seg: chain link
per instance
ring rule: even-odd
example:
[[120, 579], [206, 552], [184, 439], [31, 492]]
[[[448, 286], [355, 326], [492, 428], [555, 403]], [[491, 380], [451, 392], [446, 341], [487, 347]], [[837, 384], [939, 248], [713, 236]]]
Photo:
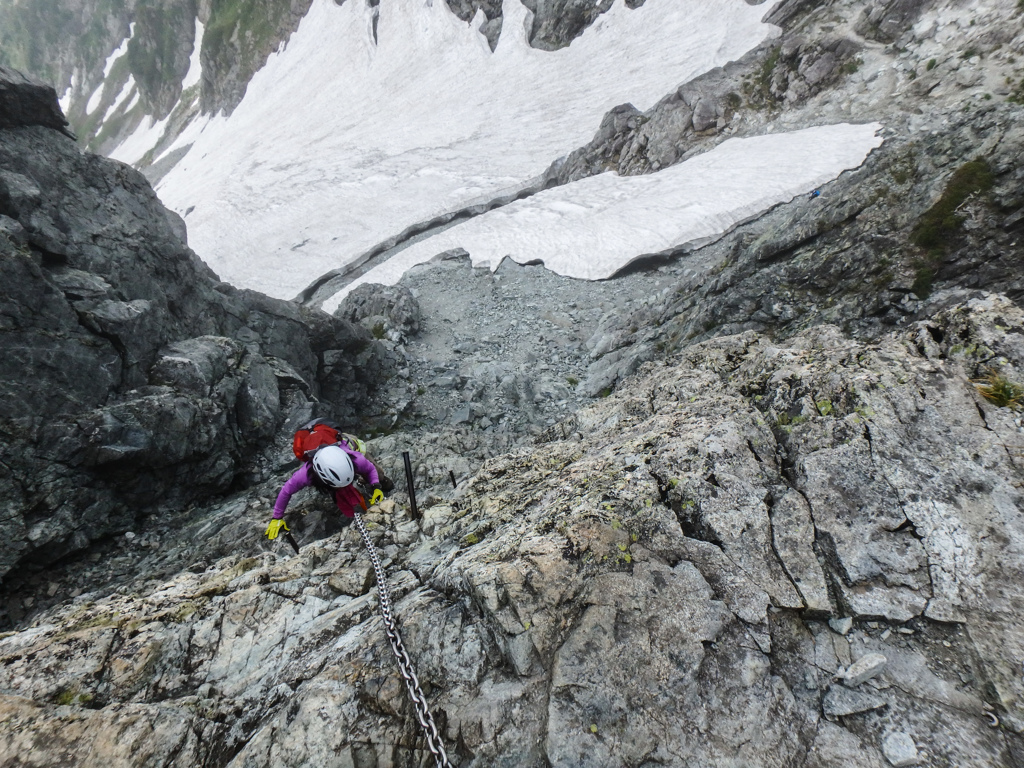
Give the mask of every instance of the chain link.
[[355, 512], [355, 522], [367, 549], [375, 574], [378, 587], [378, 597], [380, 611], [386, 633], [415, 709], [418, 722], [425, 736], [429, 750], [433, 755], [439, 768], [452, 768], [442, 741], [430, 712], [428, 703], [422, 691], [412, 663], [401, 639], [392, 610], [391, 597], [382, 563], [360, 513]]

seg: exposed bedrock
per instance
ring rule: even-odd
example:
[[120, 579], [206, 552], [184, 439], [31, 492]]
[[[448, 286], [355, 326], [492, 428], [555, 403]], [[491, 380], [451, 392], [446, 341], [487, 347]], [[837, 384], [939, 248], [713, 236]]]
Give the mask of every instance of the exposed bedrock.
[[[405, 641], [457, 765], [708, 766], [881, 766], [916, 755], [957, 766], [1013, 765], [1022, 745], [1024, 628], [1020, 619], [1024, 563], [1013, 545], [1023, 534], [1024, 437], [1019, 412], [987, 400], [971, 378], [980, 356], [997, 355], [1008, 379], [1024, 374], [1024, 314], [1004, 297], [986, 294], [871, 343], [852, 340], [830, 325], [815, 327], [780, 344], [750, 331], [697, 344], [676, 357], [647, 364], [615, 393], [580, 410], [558, 437], [491, 459], [456, 491], [435, 489], [419, 523], [390, 501], [370, 513], [371, 535], [387, 559]], [[32, 754], [38, 765], [59, 764], [74, 738], [76, 761], [100, 757], [114, 766], [137, 764], [139, 754], [168, 765], [277, 766], [335, 759], [353, 765], [430, 762], [376, 614], [369, 562], [352, 527], [304, 547], [299, 557], [260, 550], [259, 537], [273, 482], [209, 508], [139, 560], [147, 579], [129, 576], [124, 590], [95, 592], [36, 614], [35, 628], [0, 639], [0, 722], [0, 757]], [[233, 550], [234, 555], [165, 571], [187, 549], [195, 556]], [[300, 502], [299, 526], [316, 513], [317, 499]]]

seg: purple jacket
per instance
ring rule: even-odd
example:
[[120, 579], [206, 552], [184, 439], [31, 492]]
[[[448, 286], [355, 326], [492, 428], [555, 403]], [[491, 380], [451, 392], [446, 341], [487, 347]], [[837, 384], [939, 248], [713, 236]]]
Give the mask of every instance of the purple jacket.
[[[274, 506], [273, 519], [279, 519], [283, 517], [290, 499], [296, 492], [313, 484], [311, 475], [314, 471], [310, 462], [304, 462], [285, 484], [280, 491]], [[363, 498], [353, 485], [338, 489], [334, 495], [337, 507], [345, 516], [352, 517], [356, 507], [363, 507]], [[343, 441], [337, 444], [350, 455], [356, 472], [366, 478], [371, 485], [379, 484], [379, 476], [373, 463], [360, 453], [348, 447]]]

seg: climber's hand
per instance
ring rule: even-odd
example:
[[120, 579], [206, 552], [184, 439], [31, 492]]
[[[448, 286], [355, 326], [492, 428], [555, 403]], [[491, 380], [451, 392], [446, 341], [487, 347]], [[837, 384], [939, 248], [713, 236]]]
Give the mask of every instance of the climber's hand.
[[373, 506], [379, 504], [383, 500], [384, 494], [380, 486], [381, 485], [373, 485], [373, 492], [370, 499], [370, 505]]
[[284, 519], [276, 518], [271, 520], [267, 528], [266, 533], [268, 539], [273, 540], [277, 537], [281, 529], [287, 532], [289, 529]]

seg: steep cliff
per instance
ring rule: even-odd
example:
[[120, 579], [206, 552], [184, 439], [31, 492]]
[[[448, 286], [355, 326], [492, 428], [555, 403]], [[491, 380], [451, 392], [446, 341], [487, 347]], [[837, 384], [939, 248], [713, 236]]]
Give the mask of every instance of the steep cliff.
[[142, 175], [125, 165], [84, 153], [61, 131], [62, 121], [53, 89], [0, 68], [0, 228], [2, 325], [0, 329], [0, 430], [3, 434], [0, 478], [5, 546], [0, 556], [0, 577], [20, 563], [44, 564], [130, 526], [139, 516], [173, 509], [261, 474], [281, 459], [267, 450], [283, 423], [307, 416], [315, 407], [350, 419], [380, 372], [370, 334], [348, 322], [225, 285], [186, 247], [184, 223], [163, 208]]

